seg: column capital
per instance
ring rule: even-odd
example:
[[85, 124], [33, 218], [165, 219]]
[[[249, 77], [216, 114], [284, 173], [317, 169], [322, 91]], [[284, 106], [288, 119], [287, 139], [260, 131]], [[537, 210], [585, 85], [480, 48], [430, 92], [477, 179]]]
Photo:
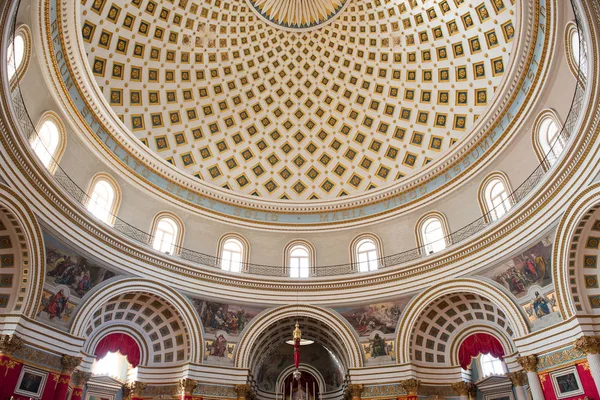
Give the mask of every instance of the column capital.
[[124, 398], [126, 399], [130, 399], [133, 397], [138, 397], [142, 395], [142, 394], [145, 390], [147, 386], [147, 384], [142, 382], [136, 381], [132, 382], [131, 382], [124, 385]]
[[92, 373], [90, 372], [85, 372], [78, 370], [77, 370], [72, 373], [71, 381], [74, 387], [78, 388], [82, 388], [88, 382], [92, 375]]
[[527, 375], [522, 371], [518, 371], [514, 372], [510, 372], [505, 375], [510, 379], [511, 383], [512, 382], [513, 386], [517, 387], [524, 386], [527, 382]]
[[237, 393], [238, 398], [245, 398], [250, 395], [251, 395], [252, 391], [251, 386], [248, 384], [237, 384], [239, 385], [235, 385], [236, 395]]
[[573, 344], [574, 348], [586, 354], [586, 355], [593, 354], [600, 354], [600, 336], [582, 336], [577, 339]]
[[456, 382], [451, 385], [454, 392], [461, 396], [467, 396], [470, 394], [472, 395], [476, 393], [476, 386], [472, 383], [464, 381], [458, 381], [460, 382]]
[[418, 389], [420, 385], [420, 381], [416, 379], [413, 378], [405, 380], [401, 381], [400, 380], [400, 384], [407, 393], [407, 394], [412, 395], [416, 395], [418, 391]]
[[62, 373], [65, 374], [71, 375], [75, 369], [76, 368], [78, 367], [82, 360], [82, 358], [80, 357], [76, 357], [67, 355], [63, 355], [61, 359], [62, 369]]
[[353, 398], [360, 398], [362, 393], [363, 387], [363, 385], [361, 384], [350, 384], [348, 386], [350, 393]]
[[19, 350], [24, 346], [24, 341], [17, 336], [13, 334], [14, 335], [0, 335], [0, 354], [11, 355], [15, 354]]
[[527, 372], [537, 372], [537, 363], [538, 365], [537, 355], [530, 355], [526, 356], [518, 357], [516, 361], [517, 361], [522, 368]]
[[179, 381], [179, 392], [184, 394], [187, 395], [191, 395], [198, 385], [198, 381], [188, 378], [184, 378]]

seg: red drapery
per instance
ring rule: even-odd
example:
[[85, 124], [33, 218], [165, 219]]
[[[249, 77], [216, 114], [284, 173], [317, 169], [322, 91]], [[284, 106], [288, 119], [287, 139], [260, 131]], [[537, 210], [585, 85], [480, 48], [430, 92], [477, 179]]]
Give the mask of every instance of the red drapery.
[[467, 369], [471, 363], [472, 358], [477, 356], [480, 354], [489, 354], [494, 357], [502, 359], [504, 355], [504, 350], [500, 342], [492, 335], [485, 333], [477, 333], [467, 337], [460, 345], [458, 355], [460, 364], [463, 369]]
[[132, 366], [134, 369], [139, 364], [141, 356], [139, 347], [136, 341], [128, 335], [121, 333], [113, 333], [104, 337], [96, 346], [94, 354], [98, 360], [105, 357], [107, 353], [112, 352], [114, 353], [118, 351], [124, 356], [126, 356], [127, 360]]

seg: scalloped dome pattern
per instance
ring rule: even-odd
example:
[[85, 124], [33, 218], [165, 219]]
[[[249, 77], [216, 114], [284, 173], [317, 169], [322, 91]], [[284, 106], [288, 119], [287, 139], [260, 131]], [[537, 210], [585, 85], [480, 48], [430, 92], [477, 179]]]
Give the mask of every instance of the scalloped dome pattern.
[[397, 180], [415, 173], [443, 154], [469, 131], [476, 120], [486, 111], [509, 63], [515, 31], [513, 24], [515, 5], [509, 0], [379, 1], [353, 0], [330, 25], [307, 32], [290, 32], [273, 27], [259, 18], [247, 4], [225, 0], [208, 0], [202, 3], [186, 0], [85, 0], [81, 6], [82, 35], [91, 69], [106, 99], [126, 127], [147, 146], [175, 166], [208, 183], [240, 193], [273, 199], [311, 200], [335, 198], [393, 184]]

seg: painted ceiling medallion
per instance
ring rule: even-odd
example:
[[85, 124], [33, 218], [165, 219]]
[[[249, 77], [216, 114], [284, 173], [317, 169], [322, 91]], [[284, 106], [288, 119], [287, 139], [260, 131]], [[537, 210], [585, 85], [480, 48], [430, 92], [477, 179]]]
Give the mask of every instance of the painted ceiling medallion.
[[264, 19], [268, 22], [282, 28], [297, 30], [309, 30], [332, 20], [345, 8], [350, 0], [247, 0], [249, 4]]

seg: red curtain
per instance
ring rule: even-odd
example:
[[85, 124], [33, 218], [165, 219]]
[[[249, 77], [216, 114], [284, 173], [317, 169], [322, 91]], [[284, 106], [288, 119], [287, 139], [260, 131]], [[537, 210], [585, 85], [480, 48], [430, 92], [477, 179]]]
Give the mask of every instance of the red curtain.
[[467, 337], [461, 344], [459, 348], [459, 361], [462, 368], [466, 369], [470, 366], [472, 358], [476, 357], [480, 354], [489, 354], [496, 358], [502, 359], [505, 353], [501, 343], [492, 335], [485, 333], [477, 333]]
[[121, 333], [113, 333], [104, 337], [96, 346], [94, 354], [98, 360], [106, 356], [107, 353], [112, 352], [114, 353], [118, 351], [124, 356], [125, 356], [134, 369], [140, 363], [141, 353], [139, 347], [136, 341], [128, 335]]

